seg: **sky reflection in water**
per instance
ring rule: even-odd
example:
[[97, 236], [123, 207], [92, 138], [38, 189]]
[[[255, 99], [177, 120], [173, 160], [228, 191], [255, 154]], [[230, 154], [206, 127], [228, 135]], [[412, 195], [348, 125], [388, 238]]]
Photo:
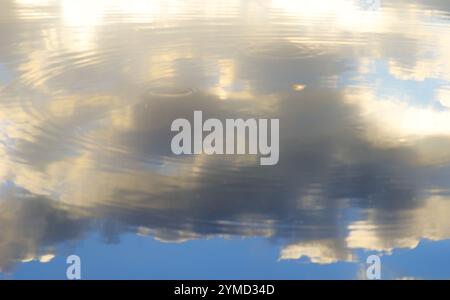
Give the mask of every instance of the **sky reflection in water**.
[[[367, 254], [382, 253], [384, 278], [450, 278], [449, 251], [450, 226], [450, 6], [447, 1], [378, 1], [242, 0], [223, 1], [57, 0], [6, 0], [0, 4], [0, 278], [65, 278], [65, 255], [81, 254], [84, 278], [362, 278]], [[280, 163], [273, 167], [261, 167], [256, 155], [175, 157], [170, 150], [170, 123], [178, 117], [192, 119], [193, 110], [202, 110], [205, 118], [280, 118]]]

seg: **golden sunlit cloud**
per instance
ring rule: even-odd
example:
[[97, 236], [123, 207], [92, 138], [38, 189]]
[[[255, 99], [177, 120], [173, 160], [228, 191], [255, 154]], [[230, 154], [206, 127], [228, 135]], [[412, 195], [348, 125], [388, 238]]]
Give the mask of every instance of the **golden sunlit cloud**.
[[279, 259], [282, 260], [293, 260], [300, 259], [304, 257], [308, 258], [312, 263], [321, 264], [330, 264], [345, 261], [349, 262], [354, 260], [355, 258], [353, 254], [345, 249], [345, 247], [339, 245], [338, 241], [330, 240], [315, 240], [313, 241], [307, 241], [289, 245], [282, 248]]

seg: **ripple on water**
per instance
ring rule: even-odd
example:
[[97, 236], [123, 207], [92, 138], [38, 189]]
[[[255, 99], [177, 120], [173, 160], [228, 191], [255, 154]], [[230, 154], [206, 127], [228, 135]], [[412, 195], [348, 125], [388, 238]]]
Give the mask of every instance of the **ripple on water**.
[[148, 95], [151, 96], [166, 97], [171, 98], [186, 97], [192, 95], [194, 91], [192, 88], [184, 87], [180, 86], [162, 85], [157, 85], [150, 87], [147, 92]]
[[298, 43], [283, 42], [279, 43], [261, 44], [256, 44], [249, 47], [245, 50], [246, 55], [252, 57], [263, 59], [297, 59], [295, 60], [314, 58], [326, 54], [326, 51], [320, 45], [312, 43]]

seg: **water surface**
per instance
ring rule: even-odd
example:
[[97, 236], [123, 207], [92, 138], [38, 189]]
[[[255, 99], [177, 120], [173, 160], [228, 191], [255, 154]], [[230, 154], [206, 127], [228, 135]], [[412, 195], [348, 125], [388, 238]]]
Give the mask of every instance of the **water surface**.
[[[450, 219], [450, 5], [448, 1], [278, 0], [173, 0], [167, 1], [121, 0], [1, 0], [0, 13], [0, 278], [65, 278], [65, 258], [72, 253], [82, 258], [83, 278], [152, 278], [156, 279], [207, 278], [245, 279], [364, 278], [368, 254], [381, 255], [383, 278], [450, 278]], [[194, 110], [201, 110], [206, 118], [280, 118], [280, 162], [275, 166], [261, 166], [255, 155], [175, 156], [170, 149], [172, 121], [178, 118], [192, 119]]]

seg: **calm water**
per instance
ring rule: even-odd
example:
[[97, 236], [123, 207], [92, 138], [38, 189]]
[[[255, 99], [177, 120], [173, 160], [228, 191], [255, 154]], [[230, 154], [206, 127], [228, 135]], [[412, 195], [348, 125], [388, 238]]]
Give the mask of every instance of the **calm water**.
[[[74, 253], [82, 258], [82, 278], [227, 278], [297, 279], [308, 278], [364, 278], [368, 254], [381, 254], [383, 278], [450, 278], [450, 3], [445, 0], [414, 1], [318, 0], [145, 1], [140, 0], [0, 0], [0, 278], [66, 278], [66, 257]], [[206, 118], [280, 118], [280, 164], [261, 168], [257, 155], [174, 156], [170, 149], [172, 120], [182, 117], [192, 119], [194, 110], [202, 110]]]

